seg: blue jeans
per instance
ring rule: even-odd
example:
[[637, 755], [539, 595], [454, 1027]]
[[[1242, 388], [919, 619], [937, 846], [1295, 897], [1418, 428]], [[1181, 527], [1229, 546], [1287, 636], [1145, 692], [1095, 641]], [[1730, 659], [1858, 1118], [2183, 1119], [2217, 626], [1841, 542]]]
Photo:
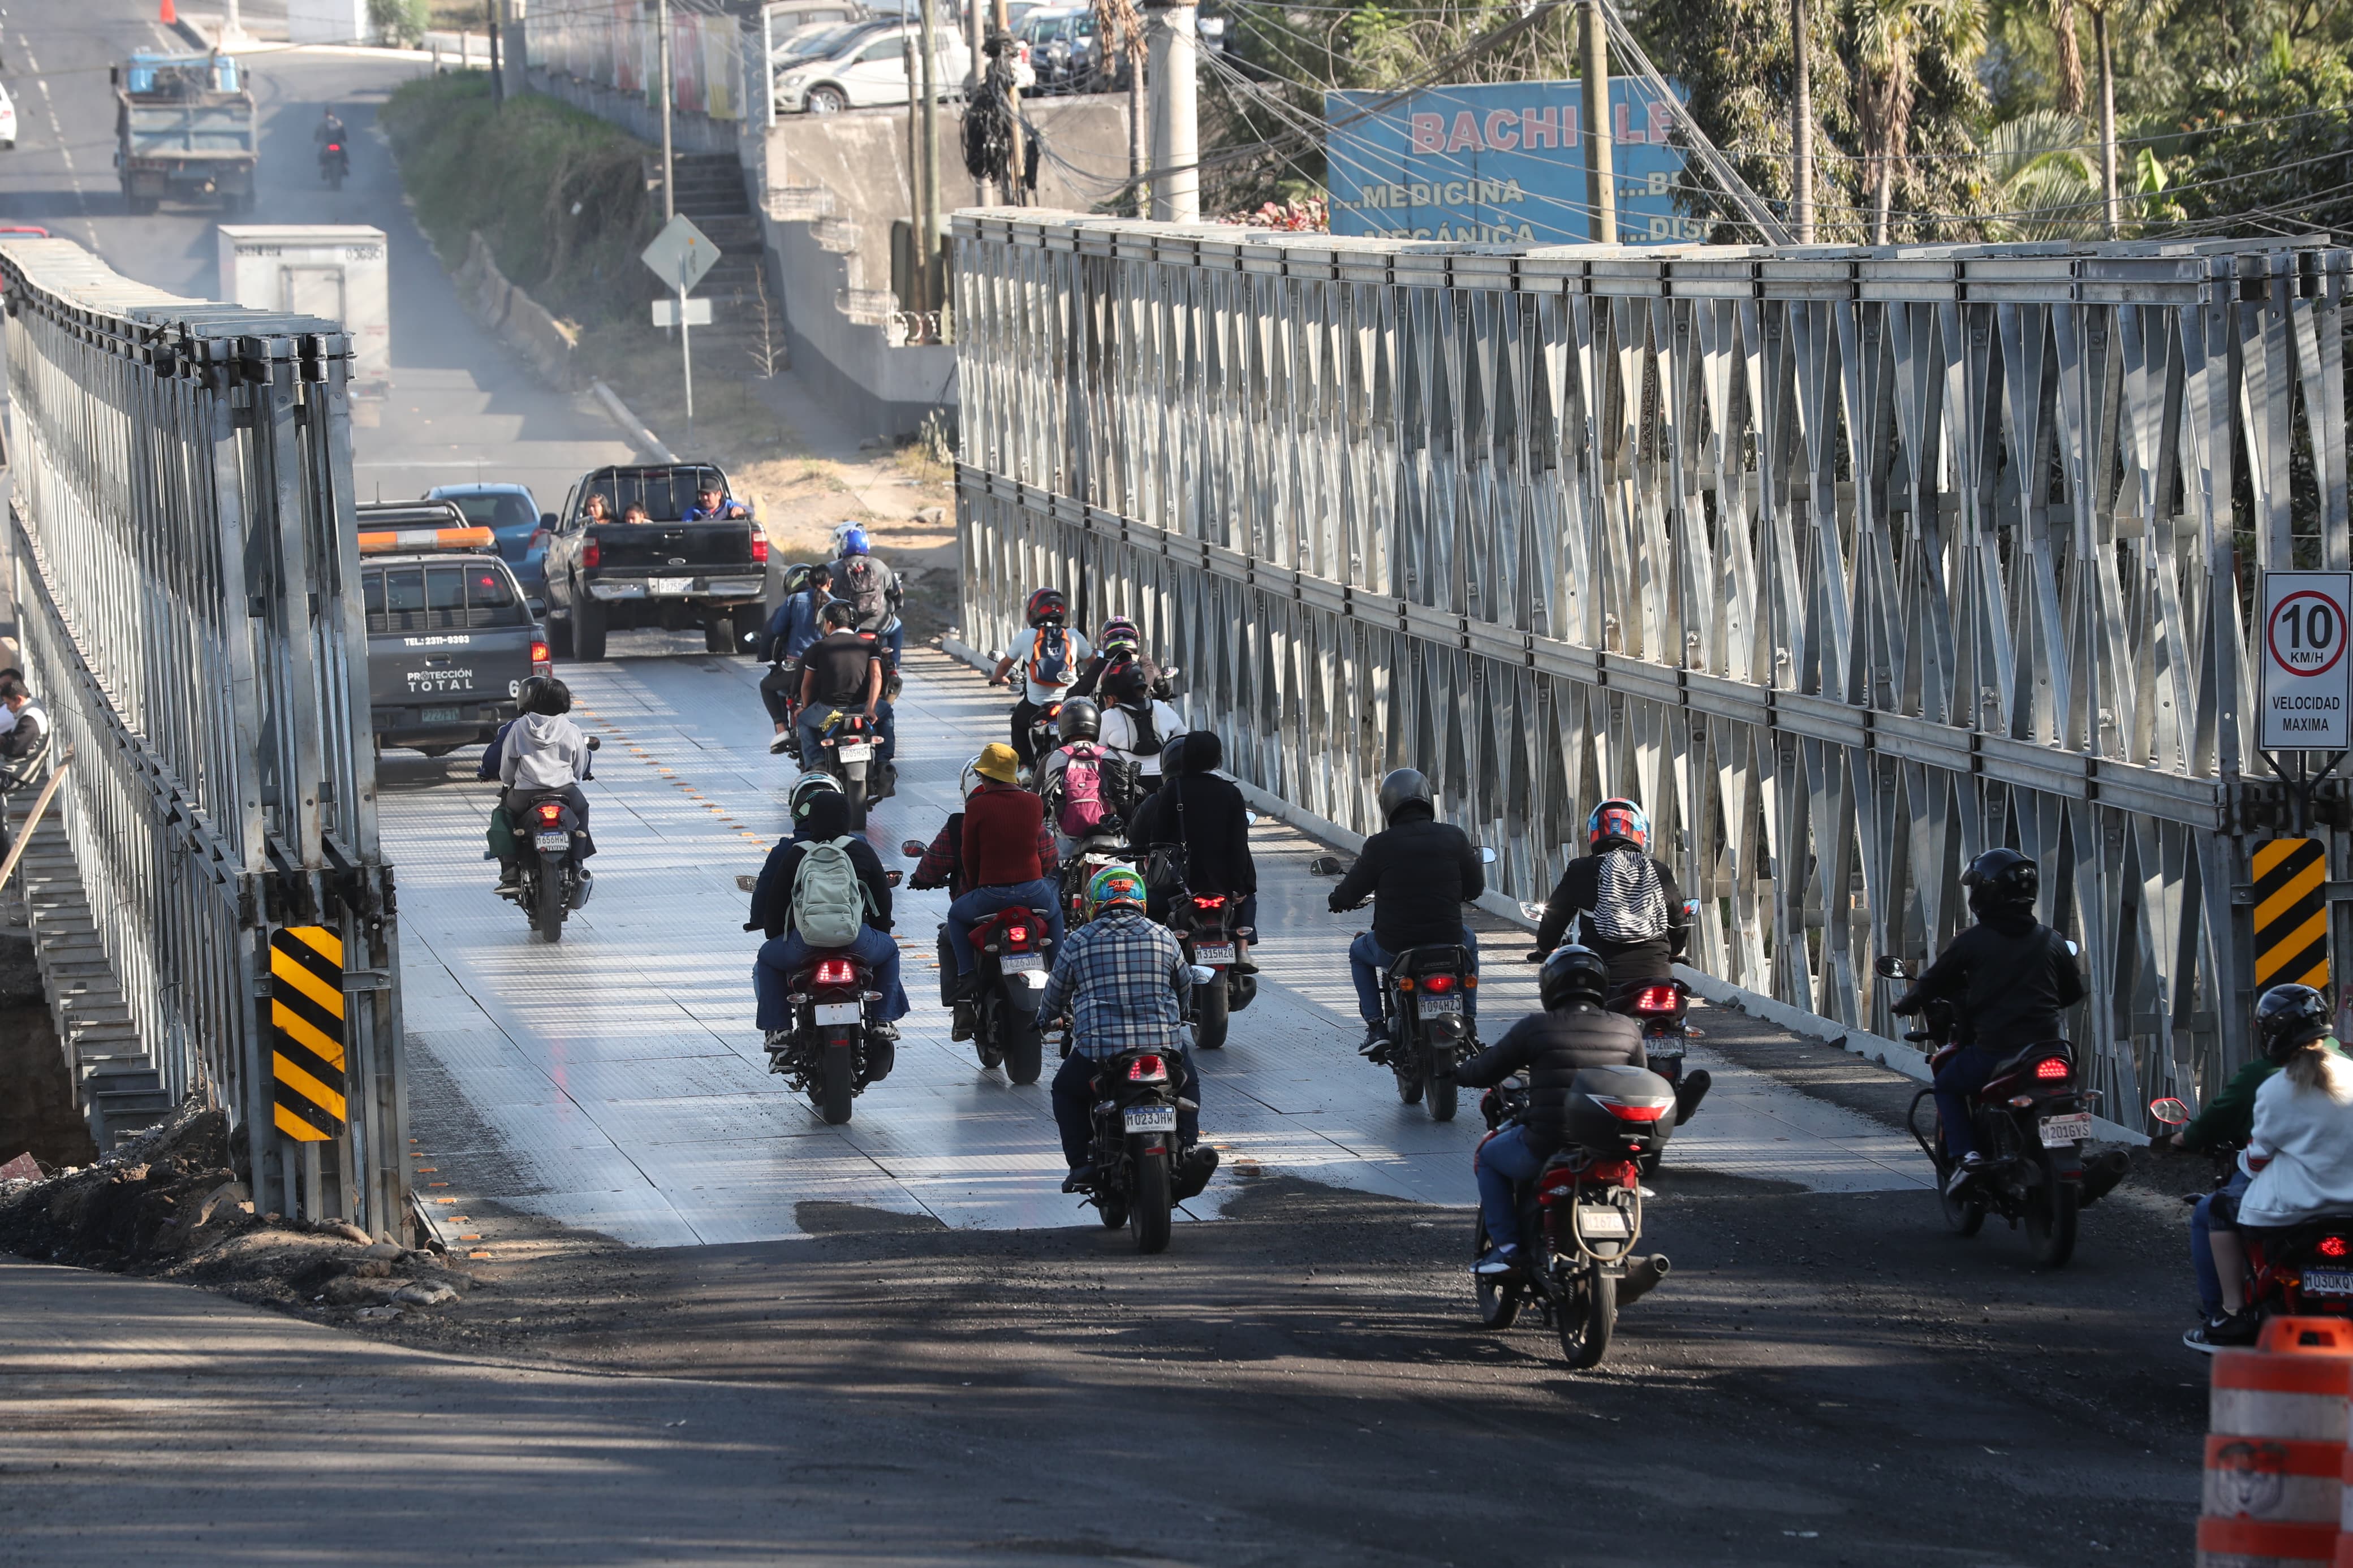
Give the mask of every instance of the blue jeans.
[[[791, 1028], [794, 1021], [786, 1000], [794, 973], [807, 964], [814, 951], [795, 929], [763, 944], [754, 962], [754, 979], [757, 1005], [756, 1026], [764, 1032]], [[900, 979], [900, 954], [896, 944], [887, 933], [867, 925], [846, 952], [869, 966], [882, 994], [879, 1016], [882, 1021], [895, 1021], [908, 1013], [910, 1005]]]
[[[1076, 1049], [1062, 1063], [1050, 1086], [1050, 1103], [1069, 1168], [1088, 1163], [1092, 1140], [1092, 1108], [1094, 1101], [1093, 1082], [1096, 1061]], [[1171, 1049], [1179, 1065], [1177, 1092], [1181, 1100], [1194, 1102], [1196, 1109], [1188, 1110], [1180, 1105], [1176, 1115], [1177, 1139], [1180, 1148], [1189, 1148], [1198, 1138], [1200, 1087], [1189, 1052]]]
[[1030, 882], [976, 888], [953, 901], [949, 907], [947, 927], [959, 976], [973, 974], [976, 960], [969, 928], [984, 916], [1010, 909], [1026, 907], [1044, 912], [1053, 946], [1048, 953], [1050, 963], [1059, 952], [1063, 934], [1059, 888], [1051, 878], [1043, 878]]
[[1935, 1095], [1947, 1152], [1957, 1162], [1976, 1151], [1970, 1108], [1972, 1097], [1988, 1083], [1998, 1059], [1993, 1053], [1975, 1044], [1961, 1047], [1936, 1076]]
[[[2211, 1242], [2211, 1212], [2215, 1194], [2210, 1193], [2194, 1206], [2190, 1221], [2190, 1247], [2200, 1301], [2209, 1318], [2220, 1314], [2222, 1304], [2221, 1288]], [[2244, 1171], [2236, 1171], [2221, 1191], [2232, 1198], [2243, 1196], [2251, 1179]]]
[[[1370, 1026], [1383, 1022], [1380, 974], [1396, 957], [1380, 946], [1369, 931], [1359, 934], [1351, 944], [1348, 954], [1363, 1020]], [[1461, 944], [1470, 951], [1474, 974], [1477, 967], [1477, 943], [1474, 932], [1466, 925], [1461, 931]], [[1466, 1020], [1476, 1020], [1477, 988], [1465, 987], [1463, 1010]]]
[[[837, 710], [827, 704], [815, 701], [802, 710], [798, 720], [802, 754], [805, 759], [814, 759], [820, 754], [819, 742], [827, 714]], [[895, 724], [891, 704], [883, 700], [877, 705], [874, 728], [880, 748], [879, 760], [889, 763], [895, 755]], [[853, 705], [838, 710], [847, 713], [860, 711], [863, 705]]]
[[1517, 1184], [1531, 1181], [1539, 1173], [1548, 1154], [1538, 1154], [1526, 1142], [1526, 1128], [1515, 1125], [1504, 1130], [1482, 1144], [1474, 1155], [1474, 1170], [1487, 1236], [1497, 1248], [1514, 1247], [1521, 1243], [1514, 1191]]
[[878, 634], [878, 643], [889, 650], [889, 666], [892, 668], [898, 668], [902, 662], [905, 628], [902, 620], [886, 633]]

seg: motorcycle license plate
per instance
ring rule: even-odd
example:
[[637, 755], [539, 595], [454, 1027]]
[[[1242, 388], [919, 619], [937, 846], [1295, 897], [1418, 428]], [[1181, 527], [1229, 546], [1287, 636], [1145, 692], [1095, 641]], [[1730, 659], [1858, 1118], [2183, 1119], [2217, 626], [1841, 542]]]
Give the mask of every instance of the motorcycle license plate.
[[1614, 1207], [1581, 1205], [1576, 1211], [1578, 1234], [1589, 1238], [1625, 1238], [1630, 1234], [1626, 1216]]
[[2044, 1148], [2058, 1148], [2093, 1137], [2092, 1118], [2090, 1112], [2042, 1119], [2040, 1125], [2041, 1142]]
[[542, 853], [559, 853], [568, 851], [571, 837], [569, 833], [562, 831], [539, 832], [534, 838], [535, 847]]
[[1001, 972], [1008, 973], [1029, 973], [1041, 970], [1043, 963], [1042, 954], [1008, 954], [1000, 959]]
[[856, 1025], [863, 1021], [862, 1005], [853, 1002], [830, 1004], [818, 1004], [814, 1009], [814, 1022], [820, 1026]]
[[1453, 996], [1439, 996], [1424, 994], [1419, 1004], [1419, 1010], [1423, 1016], [1444, 1015], [1459, 1015], [1461, 1010], [1461, 998]]
[[652, 595], [684, 595], [692, 592], [694, 579], [691, 577], [656, 577], [649, 580], [648, 590]]
[[1139, 1107], [1126, 1110], [1124, 1113], [1124, 1131], [1129, 1133], [1158, 1132], [1175, 1133], [1176, 1110], [1174, 1107]]
[[1230, 964], [1234, 960], [1234, 947], [1230, 944], [1200, 944], [1196, 947], [1195, 961], [1202, 964]]
[[452, 723], [460, 721], [461, 709], [454, 707], [428, 708], [423, 710], [421, 721], [427, 723]]
[[2307, 1269], [2303, 1272], [2301, 1285], [2302, 1293], [2353, 1298], [2353, 1271], [2335, 1269]]
[[843, 762], [866, 760], [872, 751], [871, 742], [854, 742], [839, 744], [838, 754]]

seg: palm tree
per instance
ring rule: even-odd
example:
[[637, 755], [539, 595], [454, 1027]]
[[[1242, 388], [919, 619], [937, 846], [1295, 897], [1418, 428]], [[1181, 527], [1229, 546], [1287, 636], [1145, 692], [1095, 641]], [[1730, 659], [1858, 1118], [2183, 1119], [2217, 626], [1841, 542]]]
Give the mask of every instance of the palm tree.
[[1985, 239], [2004, 242], [2091, 238], [2101, 233], [2101, 183], [2098, 166], [2086, 149], [2087, 129], [2080, 116], [2045, 110], [2031, 111], [1995, 127], [1984, 140], [1989, 208], [1996, 216], [1986, 220]]
[[1856, 0], [1855, 36], [1862, 79], [1857, 97], [1866, 160], [1873, 163], [1873, 244], [1889, 243], [1889, 217], [1896, 171], [1907, 162], [1918, 60], [1926, 49], [1941, 48], [1965, 69], [1983, 46], [1985, 25], [1980, 0]]
[[2085, 102], [2085, 82], [2084, 64], [2076, 28], [2075, 0], [2052, 0], [2052, 14], [2057, 59], [2056, 108], [2065, 114], [2081, 115]]

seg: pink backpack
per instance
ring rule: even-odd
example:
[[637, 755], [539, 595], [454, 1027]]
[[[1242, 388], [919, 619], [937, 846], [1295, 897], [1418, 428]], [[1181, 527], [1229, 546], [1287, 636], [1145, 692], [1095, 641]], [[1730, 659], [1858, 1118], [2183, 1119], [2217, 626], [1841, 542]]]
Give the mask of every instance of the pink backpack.
[[1104, 798], [1102, 764], [1105, 752], [1092, 742], [1081, 742], [1069, 748], [1069, 760], [1058, 774], [1056, 824], [1065, 837], [1082, 839], [1100, 832], [1112, 814]]

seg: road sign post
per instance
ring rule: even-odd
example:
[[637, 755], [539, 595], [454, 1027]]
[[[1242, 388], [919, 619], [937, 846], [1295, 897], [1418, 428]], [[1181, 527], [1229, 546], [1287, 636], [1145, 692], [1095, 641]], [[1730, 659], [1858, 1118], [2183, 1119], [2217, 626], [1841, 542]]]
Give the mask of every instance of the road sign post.
[[[678, 292], [674, 309], [681, 339], [688, 446], [692, 447], [693, 400], [691, 346], [691, 325], [709, 322], [708, 301], [689, 301], [689, 292], [721, 258], [720, 249], [684, 215], [675, 215], [641, 254], [642, 262]], [[655, 324], [665, 324], [663, 307], [669, 300], [656, 303]], [[691, 305], [703, 307], [698, 314]]]

